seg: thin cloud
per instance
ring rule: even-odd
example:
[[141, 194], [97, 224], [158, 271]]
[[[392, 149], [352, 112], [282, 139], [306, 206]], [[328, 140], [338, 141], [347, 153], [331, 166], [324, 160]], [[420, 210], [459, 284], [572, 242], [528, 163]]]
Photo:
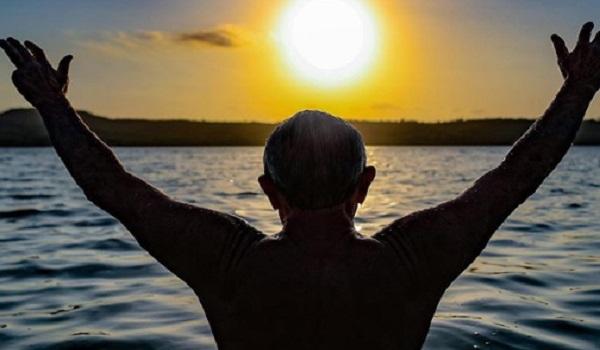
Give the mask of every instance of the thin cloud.
[[127, 54], [130, 49], [155, 49], [175, 45], [183, 47], [204, 48], [219, 48], [226, 49], [235, 48], [248, 45], [252, 42], [250, 33], [240, 27], [232, 25], [223, 25], [217, 27], [184, 32], [148, 31], [122, 32], [107, 32], [101, 34], [98, 38], [86, 40], [80, 43], [87, 47], [106, 54], [117, 55], [121, 53]]
[[217, 29], [213, 30], [203, 30], [192, 32], [182, 33], [176, 34], [176, 40], [185, 43], [197, 43], [211, 46], [227, 48], [238, 47], [242, 43], [238, 34], [229, 29]]
[[159, 31], [139, 31], [134, 33], [133, 32], [133, 36], [140, 40], [147, 41], [153, 41], [157, 42], [159, 41], [163, 41], [167, 39], [167, 34], [163, 32]]
[[143, 41], [162, 42], [168, 41], [180, 44], [198, 44], [202, 46], [224, 48], [233, 48], [245, 45], [250, 42], [249, 38], [250, 36], [248, 32], [240, 27], [232, 25], [222, 25], [213, 28], [184, 32], [179, 32], [141, 31], [134, 34], [135, 38]]

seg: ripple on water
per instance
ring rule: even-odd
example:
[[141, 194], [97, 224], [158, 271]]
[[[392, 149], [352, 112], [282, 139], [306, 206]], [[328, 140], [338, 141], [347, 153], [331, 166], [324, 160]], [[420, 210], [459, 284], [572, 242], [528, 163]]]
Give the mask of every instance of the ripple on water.
[[84, 220], [80, 220], [76, 221], [73, 225], [77, 227], [99, 227], [110, 226], [118, 224], [117, 220], [111, 217], [102, 217], [98, 218]]
[[59, 209], [43, 210], [27, 208], [25, 209], [18, 209], [12, 210], [0, 211], [0, 219], [19, 219], [30, 218], [36, 216], [45, 216], [64, 217], [73, 215], [73, 212], [69, 210], [57, 210]]
[[[0, 349], [216, 349], [205, 315], [196, 298], [185, 284], [175, 278], [143, 251], [115, 220], [89, 203], [59, 163], [52, 149], [4, 149], [1, 156], [0, 201]], [[600, 218], [600, 167], [589, 164], [600, 164], [600, 147], [574, 148], [532, 200], [522, 205], [500, 229], [483, 253], [449, 289], [440, 304], [424, 349], [597, 349], [600, 342]], [[262, 149], [257, 147], [206, 148], [118, 148], [117, 152], [128, 168], [148, 179], [175, 198], [182, 198], [213, 209], [240, 215], [266, 233], [278, 232], [280, 225], [276, 213], [271, 210], [256, 181], [261, 172]], [[367, 235], [403, 215], [453, 198], [481, 174], [501, 161], [508, 148], [499, 147], [368, 147], [369, 160], [378, 167], [378, 176], [356, 221]]]
[[121, 265], [101, 263], [82, 263], [75, 265], [71, 265], [59, 268], [50, 266], [34, 261], [27, 260], [23, 262], [8, 268], [0, 268], [0, 278], [6, 278], [10, 280], [17, 281], [34, 278], [49, 278], [58, 279], [62, 278], [93, 279], [103, 278], [106, 279], [113, 279], [135, 277], [141, 275], [159, 275], [157, 268], [154, 264]]
[[95, 251], [99, 250], [104, 251], [134, 251], [139, 249], [137, 244], [130, 240], [114, 238], [107, 238], [107, 239], [68, 243], [68, 244], [63, 245], [63, 249], [87, 249]]
[[40, 200], [53, 198], [56, 196], [49, 194], [14, 194], [6, 196], [1, 196], [0, 198], [7, 198], [20, 201]]
[[510, 224], [505, 226], [505, 229], [515, 231], [521, 232], [540, 233], [552, 231], [555, 229], [552, 225], [544, 223], [536, 223], [534, 224], [523, 224], [519, 225], [515, 224], [510, 225]]

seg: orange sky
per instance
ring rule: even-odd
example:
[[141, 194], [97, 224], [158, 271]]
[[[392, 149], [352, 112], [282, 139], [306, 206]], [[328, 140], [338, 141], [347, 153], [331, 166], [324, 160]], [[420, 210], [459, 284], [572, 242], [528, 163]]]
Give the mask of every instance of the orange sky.
[[[582, 1], [573, 6], [553, 0], [544, 2], [484, 1], [465, 0], [444, 2], [408, 1], [363, 1], [378, 25], [377, 52], [372, 63], [360, 77], [334, 87], [327, 87], [298, 75], [285, 59], [281, 44], [277, 38], [277, 24], [289, 1], [157, 1], [103, 2], [102, 6], [92, 1], [65, 1], [50, 10], [34, 1], [11, 1], [0, 15], [0, 35], [34, 40], [46, 48], [55, 61], [63, 53], [73, 53], [71, 98], [76, 107], [112, 117], [184, 118], [233, 121], [242, 120], [277, 121], [303, 109], [321, 109], [346, 118], [375, 120], [404, 119], [431, 121], [461, 118], [537, 116], [544, 111], [561, 82], [549, 36], [556, 31], [572, 43], [581, 24], [600, 9], [600, 5], [593, 1]], [[26, 105], [10, 85], [10, 65], [0, 60], [0, 110]], [[590, 115], [598, 115], [600, 111], [598, 104], [593, 104]], [[31, 26], [17, 26], [19, 20], [31, 22]]]

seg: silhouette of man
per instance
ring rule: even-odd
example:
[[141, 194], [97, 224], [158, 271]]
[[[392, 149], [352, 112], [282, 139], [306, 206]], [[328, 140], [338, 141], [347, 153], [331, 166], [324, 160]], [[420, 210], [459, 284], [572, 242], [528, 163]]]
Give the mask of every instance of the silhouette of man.
[[374, 167], [366, 165], [365, 149], [359, 133], [343, 120], [315, 111], [303, 111], [282, 123], [269, 138], [264, 151], [264, 173], [258, 180], [274, 209], [278, 210], [283, 226], [279, 234], [267, 237], [237, 217], [175, 201], [125, 170], [111, 151], [82, 121], [65, 96], [68, 84], [68, 70], [72, 56], [65, 56], [55, 71], [39, 47], [26, 40], [25, 47], [12, 38], [0, 41], [0, 45], [17, 68], [12, 77], [19, 92], [39, 110], [56, 151], [89, 200], [121, 221], [147, 251], [194, 290], [205, 310], [220, 349], [417, 349], [422, 346], [440, 298], [453, 280], [478, 256], [494, 232], [513, 210], [530, 196], [555, 167], [570, 147], [590, 102], [600, 86], [600, 33], [590, 42], [593, 23], [583, 25], [575, 51], [569, 52], [560, 36], [552, 36], [564, 82], [554, 101], [545, 113], [514, 146], [501, 164], [484, 175], [458, 197], [441, 205], [400, 218], [372, 237], [363, 237], [354, 230], [353, 219], [359, 203], [363, 202], [376, 173]]

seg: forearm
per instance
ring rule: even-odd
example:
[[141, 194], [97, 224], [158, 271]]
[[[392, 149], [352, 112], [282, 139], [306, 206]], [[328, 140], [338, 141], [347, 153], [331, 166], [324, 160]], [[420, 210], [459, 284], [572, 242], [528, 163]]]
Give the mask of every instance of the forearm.
[[594, 93], [581, 87], [565, 84], [543, 116], [519, 139], [500, 165], [483, 176], [471, 187], [455, 199], [430, 209], [415, 213], [399, 220], [382, 233], [381, 237], [389, 236], [393, 232], [404, 232], [404, 234], [390, 236], [422, 255], [417, 260], [439, 276], [440, 285], [444, 288], [470, 264], [480, 253], [496, 230], [509, 215], [534, 192], [557, 165], [566, 153], [573, 141]]
[[478, 256], [493, 234], [507, 217], [536, 190], [562, 159], [573, 142], [589, 105], [600, 86], [600, 33], [590, 42], [593, 23], [587, 23], [582, 27], [576, 47], [570, 52], [558, 34], [551, 37], [555, 47], [561, 72], [566, 81], [547, 110], [514, 145], [502, 163], [477, 180], [473, 185], [458, 197], [433, 208], [414, 213], [394, 222], [375, 237], [387, 242], [396, 250], [410, 257], [409, 264], [415, 265], [415, 271], [428, 271], [421, 283], [441, 292]]
[[[559, 163], [572, 144], [596, 89], [583, 85], [579, 85], [566, 82], [560, 90], [554, 100], [546, 111], [514, 145], [500, 166], [480, 178], [475, 185], [464, 194], [468, 197], [482, 197], [478, 200], [487, 202], [488, 206], [491, 229], [498, 225], [520, 204], [536, 191], [543, 181]], [[477, 205], [487, 205], [481, 202]]]
[[13, 72], [12, 79], [19, 92], [40, 112], [54, 147], [70, 173], [89, 199], [99, 207], [120, 220], [146, 250], [165, 266], [204, 295], [218, 294], [223, 272], [231, 268], [232, 264], [239, 260], [248, 247], [263, 236], [240, 219], [229, 215], [175, 201], [157, 189], [126, 171], [112, 152], [84, 123], [65, 97], [67, 91], [69, 66], [72, 56], [64, 56], [56, 70], [50, 65], [42, 49], [30, 42], [25, 42], [26, 48], [13, 38], [0, 41], [0, 46], [6, 53], [17, 69]]
[[132, 206], [127, 205], [128, 199], [140, 192], [140, 186], [143, 186], [143, 182], [127, 173], [114, 154], [84, 123], [65, 97], [60, 97], [36, 106], [42, 117], [52, 143], [57, 153], [76, 182], [81, 187], [88, 199], [98, 206], [121, 220], [131, 214]]

